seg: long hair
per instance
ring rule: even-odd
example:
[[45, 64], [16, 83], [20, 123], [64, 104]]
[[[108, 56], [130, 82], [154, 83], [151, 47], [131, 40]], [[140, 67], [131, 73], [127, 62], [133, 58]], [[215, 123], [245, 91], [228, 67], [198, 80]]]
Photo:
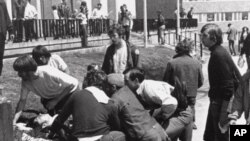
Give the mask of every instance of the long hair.
[[176, 98], [178, 102], [178, 106], [177, 108], [181, 110], [185, 110], [188, 106], [187, 95], [187, 87], [185, 82], [181, 82], [177, 77], [174, 78], [175, 82], [175, 86], [174, 90], [171, 94], [172, 96]]
[[220, 27], [216, 24], [212, 23], [211, 23], [204, 25], [201, 30], [201, 33], [205, 33], [203, 32], [207, 31], [209, 35], [211, 40], [216, 42], [215, 46], [216, 45], [221, 45], [223, 42], [222, 31]]

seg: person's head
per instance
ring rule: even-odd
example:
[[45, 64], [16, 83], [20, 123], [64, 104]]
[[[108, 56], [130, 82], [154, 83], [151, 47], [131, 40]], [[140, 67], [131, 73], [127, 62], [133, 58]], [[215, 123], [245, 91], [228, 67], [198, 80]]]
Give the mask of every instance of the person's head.
[[176, 53], [179, 54], [184, 54], [188, 55], [192, 50], [192, 49], [194, 46], [194, 41], [193, 41], [190, 39], [184, 39], [183, 41], [179, 42], [175, 48]]
[[122, 40], [122, 37], [124, 30], [121, 26], [115, 26], [113, 27], [109, 30], [108, 34], [111, 40], [114, 45], [120, 45]]
[[242, 32], [247, 32], [248, 34], [249, 28], [245, 26], [242, 28]]
[[87, 82], [88, 86], [94, 86], [102, 90], [104, 90], [106, 83], [107, 76], [104, 71], [100, 70], [94, 70], [89, 72], [88, 73], [88, 74], [85, 79], [86, 79], [85, 81]]
[[22, 79], [26, 81], [27, 80], [33, 79], [32, 78], [37, 69], [37, 64], [34, 59], [31, 56], [27, 55], [26, 55], [18, 57], [14, 62], [13, 65], [14, 70], [18, 72], [18, 76], [22, 78]]
[[191, 7], [190, 9], [192, 12], [193, 8], [193, 7]]
[[127, 85], [132, 91], [136, 91], [139, 87], [142, 82], [145, 78], [145, 73], [142, 69], [138, 68], [129, 68], [125, 70], [124, 73], [124, 77], [125, 85]]
[[121, 6], [120, 7], [121, 12], [125, 12], [125, 9], [123, 5]]
[[222, 35], [222, 31], [220, 27], [217, 24], [211, 23], [204, 25], [201, 30], [201, 41], [203, 44], [205, 46], [209, 48], [214, 46], [217, 45], [221, 45], [223, 41]]
[[127, 9], [127, 5], [125, 4], [123, 4], [123, 7], [126, 11]]
[[57, 8], [56, 4], [55, 6], [54, 4], [52, 7], [52, 10], [56, 10]]
[[229, 22], [228, 27], [231, 27], [232, 24], [230, 23]]
[[73, 11], [74, 14], [78, 13], [78, 11], [79, 10], [75, 9]]
[[95, 63], [91, 63], [91, 64], [87, 66], [87, 72], [95, 71], [99, 70], [99, 66]]
[[105, 89], [106, 89], [105, 91], [108, 96], [110, 97], [117, 91], [124, 86], [124, 76], [123, 74], [115, 73], [111, 73], [113, 74], [109, 74], [107, 77], [107, 81]]
[[98, 9], [101, 9], [102, 5], [101, 3], [98, 3], [97, 6]]
[[86, 1], [82, 1], [81, 4], [81, 6], [86, 7], [87, 5]]
[[46, 47], [39, 45], [35, 47], [32, 52], [32, 56], [39, 66], [40, 65], [46, 65], [48, 62], [51, 56], [51, 54], [47, 49]]

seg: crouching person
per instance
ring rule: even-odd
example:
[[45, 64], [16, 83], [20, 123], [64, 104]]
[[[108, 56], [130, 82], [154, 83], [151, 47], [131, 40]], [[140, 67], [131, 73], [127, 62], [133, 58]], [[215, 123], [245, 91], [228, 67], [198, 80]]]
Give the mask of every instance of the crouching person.
[[30, 91], [41, 97], [42, 103], [47, 110], [50, 115], [53, 115], [59, 111], [66, 102], [71, 95], [78, 89], [78, 80], [67, 74], [55, 68], [46, 65], [42, 66], [38, 66], [34, 59], [27, 55], [23, 55], [25, 56], [18, 57], [15, 61], [13, 65], [14, 70], [18, 72], [18, 76], [22, 79], [20, 99], [17, 105], [13, 122], [14, 126], [21, 115], [26, 103], [28, 95]]
[[[72, 135], [76, 137], [80, 141], [125, 141], [125, 135], [120, 131], [120, 123], [117, 112], [117, 108], [112, 100], [109, 99], [109, 98], [103, 90], [103, 88], [105, 85], [107, 77], [103, 71], [93, 71], [89, 73], [89, 77], [87, 78], [89, 82], [89, 86], [84, 89], [73, 94], [67, 102], [63, 108], [61, 113], [57, 116], [53, 122], [51, 127], [52, 131], [57, 132], [62, 127], [64, 122], [67, 120], [70, 115], [72, 115], [73, 119]], [[46, 124], [49, 126], [50, 124]]]
[[[126, 135], [127, 136], [127, 140], [132, 141], [165, 141], [169, 140], [164, 130], [143, 106], [137, 97], [136, 93], [129, 88], [129, 87], [124, 85], [124, 78], [123, 74], [109, 74], [107, 80], [108, 84], [106, 88], [108, 89], [107, 91], [109, 96], [111, 96], [111, 99], [115, 101], [115, 105], [116, 103], [118, 108], [118, 113], [121, 125], [121, 127]], [[127, 79], [125, 75], [125, 80]]]
[[144, 71], [138, 68], [127, 69], [124, 73], [125, 73], [125, 82], [128, 87], [133, 91], [144, 107], [148, 107], [146, 108], [152, 110], [156, 109], [154, 114], [162, 126], [169, 138], [173, 141], [179, 139], [182, 141], [192, 141], [192, 119], [193, 117], [191, 108], [187, 105], [187, 93], [186, 86], [176, 79], [175, 84], [175, 89], [167, 83], [159, 81], [148, 80], [144, 80], [145, 76]]

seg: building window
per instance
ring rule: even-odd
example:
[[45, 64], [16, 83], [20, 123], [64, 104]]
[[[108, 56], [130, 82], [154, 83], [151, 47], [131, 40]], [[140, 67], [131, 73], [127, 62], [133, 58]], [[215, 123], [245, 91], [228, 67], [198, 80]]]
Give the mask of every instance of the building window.
[[232, 21], [232, 13], [230, 12], [226, 13], [225, 14], [225, 20], [228, 21]]
[[242, 20], [248, 20], [248, 12], [243, 12], [242, 15]]
[[207, 20], [208, 22], [216, 20], [214, 18], [214, 13], [208, 13], [207, 16]]

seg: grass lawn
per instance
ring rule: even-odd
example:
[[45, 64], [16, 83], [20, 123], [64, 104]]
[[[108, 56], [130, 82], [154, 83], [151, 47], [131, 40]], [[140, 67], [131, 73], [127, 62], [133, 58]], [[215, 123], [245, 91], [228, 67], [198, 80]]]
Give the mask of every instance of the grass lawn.
[[[140, 48], [140, 63], [142, 67], [145, 71], [148, 78], [157, 80], [161, 80], [163, 77], [166, 65], [170, 58], [174, 55], [174, 51], [163, 47], [157, 47], [153, 48], [146, 48], [148, 49]], [[104, 57], [104, 53], [91, 53], [85, 54], [78, 52], [72, 53], [62, 53], [61, 56], [65, 61], [68, 65], [70, 70], [71, 75], [78, 79], [80, 83], [80, 87], [84, 76], [86, 72], [86, 66], [91, 63], [96, 63], [101, 65]], [[17, 75], [17, 74], [13, 69], [12, 64], [13, 66], [14, 59], [4, 60], [4, 66], [2, 78], [0, 79], [0, 83], [4, 86], [3, 95], [12, 101], [13, 114], [14, 113], [17, 102], [19, 98], [20, 86], [21, 79]], [[32, 93], [28, 97], [27, 105], [26, 103], [26, 109], [34, 109], [43, 111], [44, 110], [40, 102], [40, 98]]]

